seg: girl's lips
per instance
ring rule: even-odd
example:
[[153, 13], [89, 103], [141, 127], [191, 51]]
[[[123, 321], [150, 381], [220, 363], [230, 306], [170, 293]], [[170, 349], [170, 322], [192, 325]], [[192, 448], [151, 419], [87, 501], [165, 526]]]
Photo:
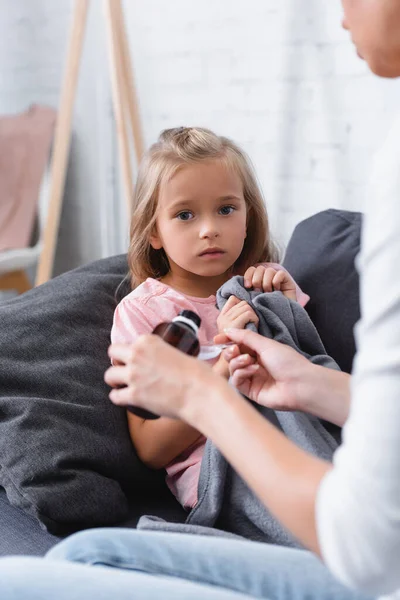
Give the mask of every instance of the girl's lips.
[[209, 251], [201, 254], [200, 253], [200, 257], [209, 258], [216, 258], [220, 257], [226, 253], [223, 251]]
[[226, 252], [221, 248], [217, 246], [213, 247], [210, 246], [202, 251], [200, 254], [200, 256], [202, 256], [208, 254], [221, 254]]

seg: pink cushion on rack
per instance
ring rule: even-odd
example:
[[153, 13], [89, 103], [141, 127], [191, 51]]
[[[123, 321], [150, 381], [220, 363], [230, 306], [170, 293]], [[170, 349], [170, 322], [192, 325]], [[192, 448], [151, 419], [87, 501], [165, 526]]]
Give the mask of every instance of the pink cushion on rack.
[[38, 207], [40, 185], [49, 155], [56, 119], [56, 111], [49, 107], [34, 105], [23, 113], [0, 117], [0, 251], [25, 247], [29, 246]]

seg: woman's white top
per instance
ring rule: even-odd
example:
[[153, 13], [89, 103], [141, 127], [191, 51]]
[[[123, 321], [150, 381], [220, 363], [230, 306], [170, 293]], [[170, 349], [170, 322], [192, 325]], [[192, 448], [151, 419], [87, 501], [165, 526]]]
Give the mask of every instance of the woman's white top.
[[324, 560], [333, 573], [350, 586], [355, 586], [372, 595], [400, 598], [400, 118], [393, 126], [383, 147], [376, 157], [369, 188], [362, 235], [362, 249], [357, 261], [360, 272], [361, 319], [356, 327], [357, 353], [354, 365], [351, 389], [351, 411], [343, 432], [343, 444], [334, 456], [334, 469], [323, 479], [317, 498], [317, 519], [319, 538]]

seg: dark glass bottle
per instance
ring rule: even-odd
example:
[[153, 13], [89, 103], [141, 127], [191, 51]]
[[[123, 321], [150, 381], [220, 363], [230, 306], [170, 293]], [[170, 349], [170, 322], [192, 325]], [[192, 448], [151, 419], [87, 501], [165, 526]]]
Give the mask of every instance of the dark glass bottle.
[[[160, 324], [154, 329], [153, 334], [160, 336], [163, 340], [186, 354], [193, 356], [198, 356], [200, 349], [200, 345], [197, 335], [201, 322], [200, 317], [195, 313], [189, 310], [183, 310], [170, 322], [165, 322]], [[144, 419], [152, 420], [160, 417], [149, 411], [138, 407], [128, 406], [127, 410]]]

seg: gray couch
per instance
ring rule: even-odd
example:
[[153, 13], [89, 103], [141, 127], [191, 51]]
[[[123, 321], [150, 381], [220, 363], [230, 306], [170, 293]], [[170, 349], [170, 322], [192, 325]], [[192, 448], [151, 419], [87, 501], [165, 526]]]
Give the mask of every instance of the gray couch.
[[[120, 256], [96, 262], [66, 274], [18, 298], [0, 304], [0, 555], [19, 554], [42, 555], [63, 536], [80, 529], [105, 525], [134, 527], [139, 517], [144, 514], [156, 515], [172, 521], [184, 522], [185, 513], [165, 487], [162, 474], [146, 470], [136, 457], [129, 441], [124, 411], [110, 405], [102, 375], [108, 363], [106, 352], [114, 307], [118, 301], [128, 290], [124, 277], [126, 270], [126, 257]], [[318, 330], [328, 352], [346, 372], [350, 372], [354, 353], [353, 326], [359, 317], [358, 278], [353, 261], [359, 249], [361, 217], [359, 213], [330, 210], [318, 214], [298, 224], [287, 249], [284, 264], [311, 299], [307, 309]]]

